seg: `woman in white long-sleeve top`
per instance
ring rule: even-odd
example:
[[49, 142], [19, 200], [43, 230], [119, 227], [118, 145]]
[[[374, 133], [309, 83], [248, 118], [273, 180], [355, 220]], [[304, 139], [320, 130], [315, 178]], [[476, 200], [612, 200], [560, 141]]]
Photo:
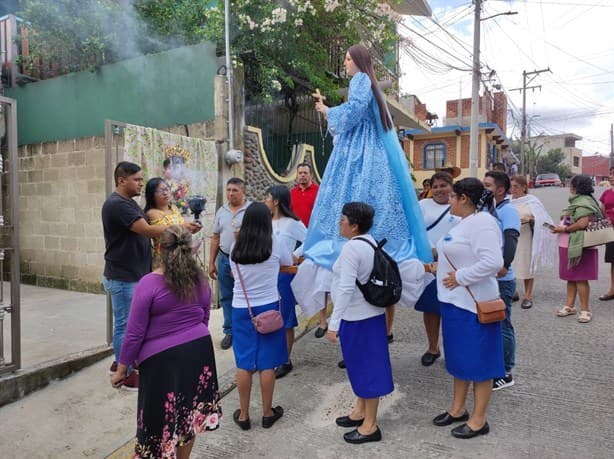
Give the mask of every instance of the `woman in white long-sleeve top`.
[[[456, 438], [470, 438], [489, 433], [489, 426], [486, 420], [486, 411], [492, 390], [492, 379], [504, 373], [501, 322], [483, 324], [478, 321], [475, 301], [471, 297], [468, 287], [477, 301], [488, 301], [499, 297], [496, 275], [503, 265], [501, 232], [494, 216], [481, 210], [486, 208], [493, 212], [493, 196], [476, 178], [467, 178], [453, 184], [453, 192], [450, 196], [451, 214], [461, 217], [461, 221], [438, 242], [437, 290], [441, 308], [443, 343], [447, 370], [454, 378], [454, 396], [450, 408], [432, 420], [436, 426], [446, 426], [456, 422], [467, 422], [451, 430]], [[472, 415], [467, 414], [466, 400], [469, 387], [473, 381], [474, 405]]]
[[357, 239], [358, 237], [368, 240], [372, 245], [377, 242], [367, 233], [373, 224], [374, 210], [370, 205], [358, 201], [344, 204], [339, 225], [341, 236], [349, 240], [343, 247], [333, 267], [331, 294], [334, 307], [328, 327], [327, 339], [335, 344], [338, 335], [341, 342], [341, 348], [351, 386], [357, 397], [354, 408], [350, 414], [336, 419], [336, 424], [342, 427], [358, 427], [344, 435], [345, 442], [354, 443], [362, 443], [382, 440], [382, 435], [376, 421], [379, 397], [389, 394], [394, 390], [389, 352], [384, 308], [374, 306], [367, 302], [356, 284], [357, 279], [361, 284], [366, 283], [373, 268], [373, 250], [367, 241]]

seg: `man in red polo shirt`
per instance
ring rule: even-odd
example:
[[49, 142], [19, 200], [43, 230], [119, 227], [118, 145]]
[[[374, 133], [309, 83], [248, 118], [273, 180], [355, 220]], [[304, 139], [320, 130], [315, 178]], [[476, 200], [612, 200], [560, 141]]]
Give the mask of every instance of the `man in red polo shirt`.
[[[315, 202], [319, 186], [313, 180], [312, 166], [305, 162], [297, 166], [297, 185], [291, 189], [291, 205], [294, 212], [307, 227], [308, 225]], [[315, 336], [319, 338], [323, 337], [327, 330], [326, 307], [319, 314], [319, 325], [315, 332]]]
[[307, 163], [302, 163], [297, 166], [297, 185], [291, 189], [291, 205], [293, 210], [306, 227], [308, 226], [309, 222], [316, 198], [319, 186], [313, 182], [312, 166]]

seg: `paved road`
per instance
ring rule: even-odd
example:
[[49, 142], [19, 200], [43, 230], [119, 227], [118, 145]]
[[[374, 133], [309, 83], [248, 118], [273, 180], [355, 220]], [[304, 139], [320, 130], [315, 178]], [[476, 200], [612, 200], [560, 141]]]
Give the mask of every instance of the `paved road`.
[[[229, 418], [238, 405], [238, 395], [235, 390], [224, 399], [225, 421], [221, 430], [199, 438], [194, 450], [194, 458], [235, 457], [392, 458], [472, 458], [487, 457], [510, 458], [611, 458], [614, 448], [614, 370], [611, 359], [614, 354], [614, 302], [600, 303], [596, 297], [607, 288], [608, 270], [605, 264], [600, 272], [600, 281], [592, 283], [591, 298], [595, 320], [589, 325], [580, 324], [573, 318], [556, 318], [553, 311], [565, 301], [565, 286], [558, 278], [557, 265], [542, 273], [535, 284], [535, 306], [529, 310], [521, 310], [516, 302], [512, 311], [517, 337], [517, 366], [514, 372], [516, 385], [493, 394], [489, 412], [491, 434], [474, 440], [457, 440], [450, 436], [449, 428], [437, 428], [431, 424], [431, 419], [447, 408], [451, 398], [452, 382], [441, 360], [429, 368], [422, 367], [418, 359], [426, 349], [420, 314], [412, 310], [399, 311], [394, 328], [395, 342], [391, 345], [396, 391], [383, 400], [379, 420], [384, 436], [381, 443], [356, 446], [346, 444], [342, 439], [343, 430], [334, 425], [334, 417], [348, 413], [353, 398], [344, 372], [336, 367], [340, 351], [333, 345], [308, 335], [297, 343], [294, 353], [295, 371], [276, 385], [275, 402], [286, 408], [287, 414], [268, 432], [257, 425], [248, 432], [240, 431]], [[568, 189], [549, 188], [534, 191], [554, 217], [566, 204]], [[256, 422], [260, 413], [258, 388], [254, 387], [251, 415]]]
[[[556, 318], [553, 311], [564, 302], [565, 289], [555, 265], [540, 274], [535, 287], [535, 308], [521, 311], [516, 302], [513, 312], [518, 344], [514, 387], [494, 393], [489, 411], [490, 435], [467, 441], [454, 439], [447, 428], [436, 428], [431, 423], [432, 418], [447, 408], [451, 396], [452, 384], [441, 358], [433, 367], [423, 368], [418, 360], [426, 348], [421, 316], [413, 310], [399, 310], [394, 328], [395, 342], [391, 345], [396, 391], [381, 402], [380, 421], [385, 440], [377, 444], [354, 446], [342, 441], [343, 430], [334, 426], [334, 417], [348, 413], [352, 398], [345, 373], [336, 366], [340, 350], [335, 346], [308, 334], [295, 345], [293, 360], [296, 370], [276, 385], [275, 402], [284, 406], [287, 414], [269, 431], [259, 427], [259, 391], [257, 385], [253, 388], [252, 415], [255, 427], [249, 432], [240, 431], [230, 417], [238, 405], [238, 394], [234, 390], [222, 400], [225, 416], [220, 430], [198, 437], [192, 458], [254, 457], [345, 458], [381, 457], [402, 458], [495, 457], [502, 458], [611, 458], [614, 448], [614, 369], [612, 362], [614, 351], [614, 302], [602, 303], [596, 299], [608, 287], [609, 265], [602, 265], [599, 281], [591, 283], [591, 301], [595, 318], [589, 325], [578, 324], [574, 318]], [[61, 458], [102, 457], [134, 434], [136, 396], [111, 389], [106, 374], [110, 358], [77, 374], [0, 409], [0, 457]], [[535, 190], [554, 218], [566, 204], [568, 189]], [[217, 350], [220, 373], [230, 369], [229, 354]]]

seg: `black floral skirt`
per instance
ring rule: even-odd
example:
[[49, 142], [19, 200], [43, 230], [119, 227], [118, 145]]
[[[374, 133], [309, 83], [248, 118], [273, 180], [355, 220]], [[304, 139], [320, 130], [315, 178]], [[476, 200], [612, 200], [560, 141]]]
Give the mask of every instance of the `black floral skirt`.
[[211, 337], [207, 336], [171, 348], [148, 358], [139, 365], [139, 385], [135, 458], [175, 458], [175, 448], [191, 441], [196, 434], [208, 430], [215, 430], [219, 425], [221, 411], [214, 353]]

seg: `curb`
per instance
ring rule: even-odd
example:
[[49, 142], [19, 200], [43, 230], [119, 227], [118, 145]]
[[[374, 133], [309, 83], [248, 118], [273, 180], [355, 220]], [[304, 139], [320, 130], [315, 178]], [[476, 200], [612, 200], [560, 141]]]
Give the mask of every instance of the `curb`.
[[28, 394], [46, 386], [53, 380], [62, 379], [77, 371], [89, 366], [105, 358], [113, 353], [112, 348], [106, 345], [86, 350], [64, 356], [60, 358], [43, 362], [29, 368], [23, 369], [0, 378], [0, 407], [7, 404], [18, 400]]

